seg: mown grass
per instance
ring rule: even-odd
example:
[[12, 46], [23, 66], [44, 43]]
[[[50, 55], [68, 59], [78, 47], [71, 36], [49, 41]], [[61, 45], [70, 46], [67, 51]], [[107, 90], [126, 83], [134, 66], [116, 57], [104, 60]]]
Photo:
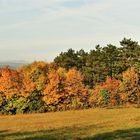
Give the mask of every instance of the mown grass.
[[81, 140], [79, 139], [88, 140], [140, 140], [140, 109], [132, 108], [128, 108], [126, 109], [92, 109], [75, 111], [57, 112], [53, 113], [33, 114], [24, 115], [6, 116], [0, 116], [0, 140], [60, 140], [62, 139], [67, 140], [71, 139], [72, 140]]

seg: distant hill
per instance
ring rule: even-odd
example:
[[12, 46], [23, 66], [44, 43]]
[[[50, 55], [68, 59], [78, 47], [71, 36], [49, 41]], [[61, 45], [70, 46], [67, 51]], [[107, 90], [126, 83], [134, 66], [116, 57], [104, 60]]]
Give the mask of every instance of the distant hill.
[[0, 64], [0, 68], [4, 67], [9, 66], [9, 67], [14, 69], [29, 63], [25, 62], [26, 61], [1, 61]]

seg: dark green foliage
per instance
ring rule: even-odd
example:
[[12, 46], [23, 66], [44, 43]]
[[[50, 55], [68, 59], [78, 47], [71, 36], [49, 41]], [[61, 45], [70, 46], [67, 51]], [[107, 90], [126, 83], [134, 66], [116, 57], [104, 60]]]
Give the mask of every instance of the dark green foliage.
[[41, 112], [45, 112], [45, 107], [41, 97], [41, 94], [37, 92], [33, 92], [33, 94], [32, 92], [28, 98], [27, 99], [27, 103], [26, 101], [27, 105], [26, 112], [29, 113], [38, 112], [43, 113]]
[[73, 49], [69, 49], [68, 51], [63, 53], [63, 52], [57, 57], [54, 59], [54, 61], [57, 65], [59, 67], [63, 67], [67, 69], [69, 69], [75, 67], [80, 67], [79, 64], [79, 59], [77, 54]]
[[121, 49], [122, 53], [122, 61], [126, 62], [125, 63], [125, 65], [128, 69], [128, 67], [131, 67], [135, 66], [136, 63], [140, 63], [140, 47], [138, 43], [138, 42], [133, 41], [130, 39], [128, 39], [124, 38], [120, 43], [122, 47]]
[[17, 98], [19, 97], [13, 97], [7, 100], [3, 100], [4, 102], [4, 104], [1, 111], [0, 110], [1, 114], [22, 114], [26, 112], [27, 105], [27, 101], [26, 98], [21, 97]]
[[14, 96], [11, 98], [7, 100], [2, 99], [4, 100], [1, 100], [0, 98], [0, 114], [17, 114], [30, 113], [34, 113], [38, 112], [40, 113], [45, 112], [45, 107], [43, 102], [41, 98], [41, 94], [37, 93], [38, 92], [35, 92], [31, 93], [29, 97], [25, 98], [26, 97], [14, 97]]
[[8, 114], [6, 113], [7, 111], [5, 109], [6, 102], [1, 93], [0, 96], [0, 114]]

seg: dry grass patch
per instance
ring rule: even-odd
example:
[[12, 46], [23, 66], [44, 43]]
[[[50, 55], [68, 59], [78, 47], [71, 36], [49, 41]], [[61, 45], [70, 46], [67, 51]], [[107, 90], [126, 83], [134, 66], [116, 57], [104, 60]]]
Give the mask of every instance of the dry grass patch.
[[24, 115], [6, 116], [0, 116], [0, 139], [5, 140], [20, 140], [22, 139], [26, 140], [36, 139], [34, 140], [47, 139], [94, 139], [101, 140], [99, 139], [112, 140], [133, 140], [140, 139], [140, 109], [132, 108], [128, 108], [126, 109], [92, 109], [75, 111], [57, 112], [53, 113], [33, 114]]

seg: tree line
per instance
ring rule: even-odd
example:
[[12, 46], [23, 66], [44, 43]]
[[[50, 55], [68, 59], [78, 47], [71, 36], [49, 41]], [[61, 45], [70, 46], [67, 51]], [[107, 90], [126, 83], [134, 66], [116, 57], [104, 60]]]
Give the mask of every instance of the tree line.
[[0, 69], [0, 114], [10, 114], [27, 113], [40, 112], [59, 111], [66, 110], [87, 108], [94, 107], [103, 107], [126, 106], [139, 106], [140, 102], [140, 45], [136, 42], [129, 39], [124, 38], [120, 43], [120, 47], [115, 46], [110, 44], [102, 47], [98, 44], [94, 49], [89, 52], [82, 50], [77, 51], [70, 49], [66, 52], [62, 52], [56, 57], [52, 63], [43, 62], [43, 61], [34, 62], [30, 64], [22, 66], [17, 69], [3, 68]]

